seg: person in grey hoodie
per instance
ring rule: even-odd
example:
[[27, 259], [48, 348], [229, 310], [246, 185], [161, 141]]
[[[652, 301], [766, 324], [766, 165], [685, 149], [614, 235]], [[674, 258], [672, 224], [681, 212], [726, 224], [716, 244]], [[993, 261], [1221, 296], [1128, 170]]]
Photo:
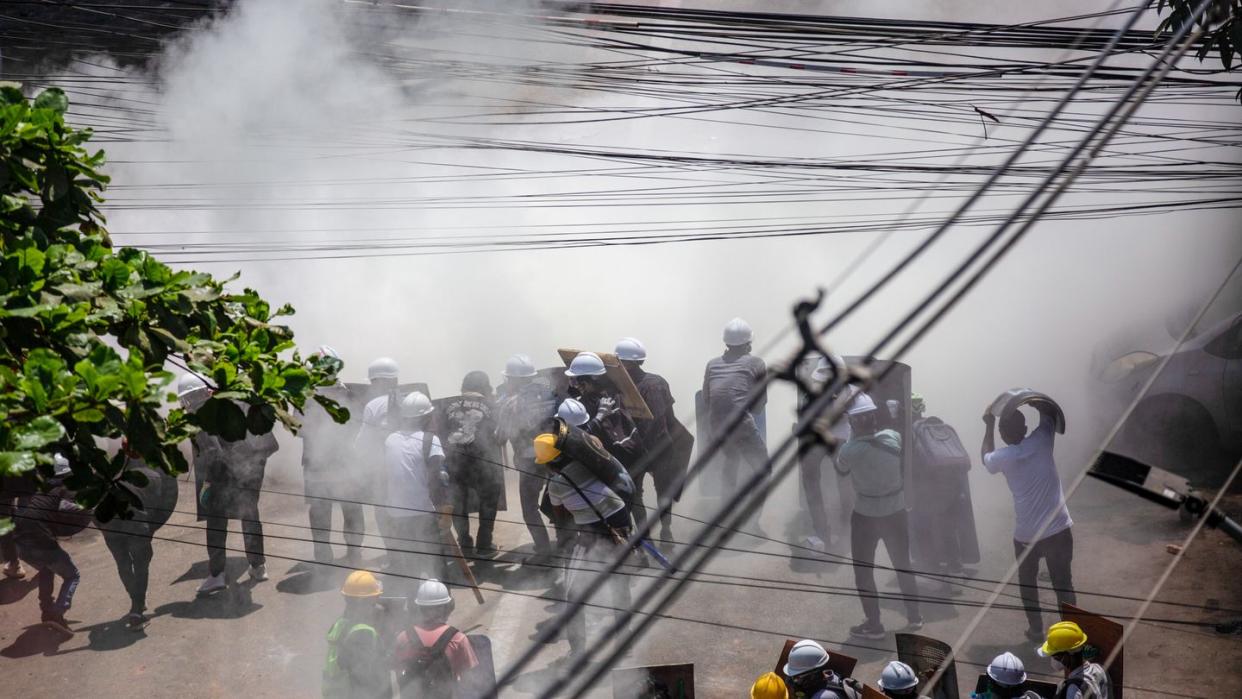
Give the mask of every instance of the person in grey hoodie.
[[882, 541], [898, 574], [898, 580], [907, 610], [907, 631], [917, 631], [923, 624], [917, 598], [917, 586], [910, 572], [908, 518], [904, 490], [904, 476], [901, 454], [901, 435], [892, 430], [879, 430], [875, 403], [868, 394], [860, 393], [847, 408], [852, 437], [842, 448], [835, 467], [843, 477], [848, 476], [856, 494], [854, 510], [851, 516], [851, 556], [854, 562], [854, 576], [865, 618], [864, 622], [851, 628], [851, 636], [869, 639], [884, 638], [885, 632], [881, 619], [874, 573], [874, 563], [878, 544]]

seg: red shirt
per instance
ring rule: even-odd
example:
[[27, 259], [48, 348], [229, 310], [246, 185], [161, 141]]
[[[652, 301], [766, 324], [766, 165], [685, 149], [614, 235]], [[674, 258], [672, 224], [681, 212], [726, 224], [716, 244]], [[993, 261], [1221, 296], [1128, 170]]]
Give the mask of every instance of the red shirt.
[[[412, 628], [418, 635], [418, 643], [411, 643], [408, 630], [402, 632], [398, 637], [394, 655], [394, 663], [398, 670], [405, 668], [415, 658], [427, 652], [448, 628], [448, 624], [442, 624], [428, 630], [415, 624]], [[464, 673], [480, 664], [465, 634], [458, 631], [445, 647], [445, 654], [456, 679], [460, 680]]]

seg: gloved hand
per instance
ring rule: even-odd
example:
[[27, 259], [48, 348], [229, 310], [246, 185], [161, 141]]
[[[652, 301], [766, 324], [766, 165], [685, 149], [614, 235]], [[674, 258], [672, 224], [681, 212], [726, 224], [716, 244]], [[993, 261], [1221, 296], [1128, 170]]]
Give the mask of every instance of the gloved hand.
[[615, 413], [620, 409], [616, 399], [609, 396], [605, 396], [600, 399], [599, 404], [595, 417], [596, 421], [605, 419]]

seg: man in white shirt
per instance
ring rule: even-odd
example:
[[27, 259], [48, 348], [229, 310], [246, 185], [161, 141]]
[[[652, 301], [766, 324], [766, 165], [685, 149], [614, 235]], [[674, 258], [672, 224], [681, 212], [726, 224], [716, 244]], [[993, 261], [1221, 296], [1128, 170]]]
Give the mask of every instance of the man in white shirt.
[[1039, 560], [1045, 560], [1058, 603], [1076, 603], [1072, 578], [1073, 541], [1070, 518], [1053, 456], [1055, 418], [1048, 413], [1041, 413], [1040, 425], [1028, 435], [1025, 417], [1016, 409], [999, 423], [1000, 436], [1009, 446], [998, 449], [994, 446], [996, 420], [989, 410], [983, 415], [986, 428], [981, 449], [983, 463], [988, 472], [1003, 474], [1014, 498], [1015, 514], [1014, 547], [1016, 557], [1022, 557], [1018, 572], [1020, 590], [1028, 621], [1027, 637], [1035, 640], [1044, 637], [1037, 584]]
[[417, 391], [405, 396], [399, 407], [401, 422], [398, 430], [387, 437], [384, 443], [387, 483], [385, 502], [389, 511], [389, 548], [390, 572], [411, 576], [414, 590], [419, 581], [431, 578], [442, 579], [439, 514], [452, 512], [447, 509], [449, 479], [444, 467], [445, 455], [438, 438], [424, 428], [435, 408], [428, 397]]

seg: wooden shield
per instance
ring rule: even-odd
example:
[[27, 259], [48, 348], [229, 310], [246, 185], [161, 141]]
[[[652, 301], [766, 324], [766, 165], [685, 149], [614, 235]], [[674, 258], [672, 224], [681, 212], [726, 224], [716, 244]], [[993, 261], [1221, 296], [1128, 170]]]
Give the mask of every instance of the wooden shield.
[[1112, 683], [1113, 696], [1121, 699], [1123, 688], [1123, 669], [1124, 648], [1120, 648], [1124, 631], [1123, 625], [1072, 605], [1066, 603], [1061, 605], [1061, 620], [1077, 623], [1087, 635], [1087, 644], [1098, 650], [1098, 655], [1088, 659], [1103, 665], [1115, 648], [1118, 648], [1115, 658], [1106, 669]]
[[863, 699], [887, 699], [887, 696], [882, 692], [867, 685], [863, 685], [863, 693], [862, 695]]
[[[895, 637], [898, 659], [913, 668], [920, 681], [919, 692], [933, 699], [958, 699], [959, 695], [955, 663], [948, 661], [953, 652], [951, 646], [937, 639], [915, 634], [896, 633]], [[929, 681], [942, 666], [946, 668], [935, 686], [929, 686]]]
[[[633, 419], [652, 419], [653, 416], [627, 371], [623, 367], [615, 354], [607, 353], [597, 353], [602, 360], [607, 371], [607, 376], [619, 393], [624, 407]], [[583, 350], [562, 348], [557, 352], [567, 368], [572, 361]]]
[[[851, 677], [854, 669], [857, 664], [857, 659], [840, 652], [829, 649], [825, 646], [829, 656], [828, 668], [842, 678]], [[788, 660], [789, 654], [798, 641], [794, 639], [786, 639], [774, 670], [784, 681], [789, 679], [784, 672], [784, 667]]]
[[694, 699], [694, 664], [670, 664], [631, 668], [620, 668], [612, 671], [613, 699]]

